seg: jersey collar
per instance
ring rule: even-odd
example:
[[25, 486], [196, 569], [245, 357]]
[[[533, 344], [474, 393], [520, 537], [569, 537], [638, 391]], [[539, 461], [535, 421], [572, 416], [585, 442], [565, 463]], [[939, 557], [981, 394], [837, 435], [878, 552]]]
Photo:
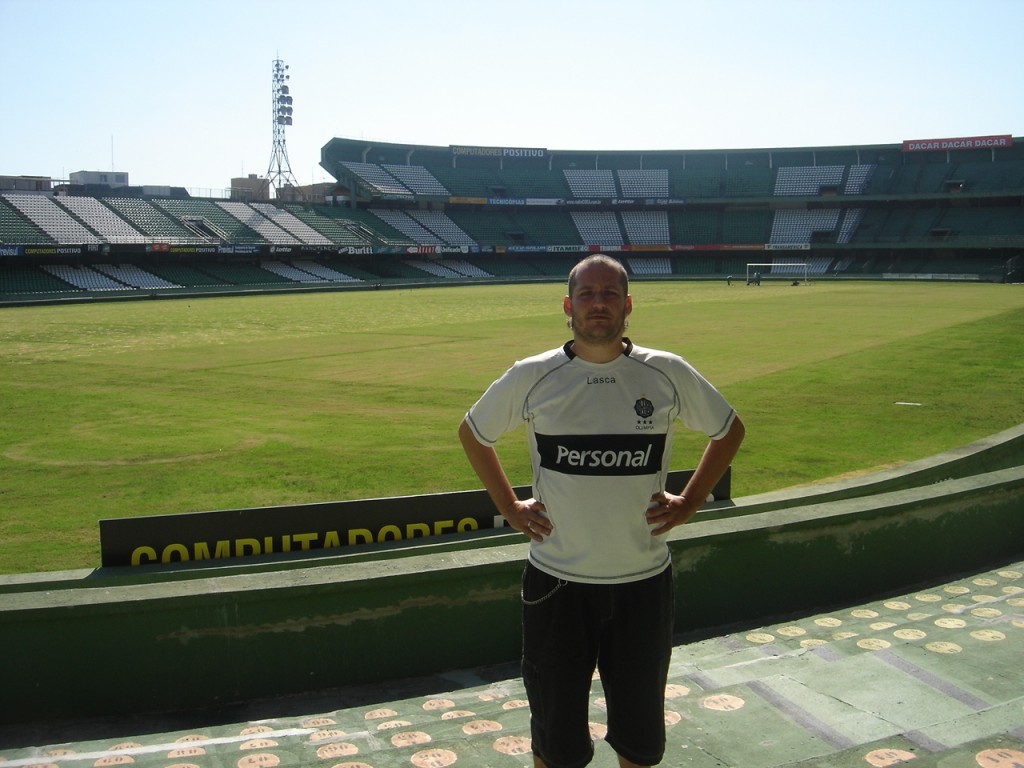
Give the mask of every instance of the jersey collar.
[[[575, 359], [576, 355], [572, 348], [573, 340], [569, 339], [563, 346], [563, 350], [569, 360]], [[625, 345], [622, 355], [629, 356], [633, 349], [633, 342], [627, 337], [623, 337], [623, 341]]]

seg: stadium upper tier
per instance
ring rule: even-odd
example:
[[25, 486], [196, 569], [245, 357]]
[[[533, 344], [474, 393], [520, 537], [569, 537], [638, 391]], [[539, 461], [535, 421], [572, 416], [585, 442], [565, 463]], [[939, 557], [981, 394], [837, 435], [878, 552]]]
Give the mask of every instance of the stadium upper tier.
[[598, 248], [615, 251], [737, 248], [781, 251], [826, 248], [931, 247], [1024, 248], [1024, 142], [998, 148], [904, 152], [900, 145], [772, 150], [601, 152], [475, 147], [436, 147], [333, 139], [322, 148], [322, 164], [339, 182], [330, 202], [268, 203], [195, 198], [146, 198], [112, 190], [110, 194], [89, 195], [7, 192], [0, 195], [0, 246], [16, 246], [16, 255], [37, 252], [35, 246], [72, 246], [118, 253], [145, 252], [160, 248], [231, 247], [236, 251], [374, 253], [568, 252]]
[[1024, 149], [1019, 142], [998, 149], [988, 148], [905, 152], [900, 144], [824, 148], [629, 152], [450, 146], [444, 147], [387, 143], [335, 138], [321, 149], [321, 167], [365, 199], [472, 198], [488, 201], [530, 198], [539, 200], [638, 199], [697, 203], [741, 198], [812, 197], [827, 195], [932, 195], [954, 191], [978, 194], [1024, 191]]

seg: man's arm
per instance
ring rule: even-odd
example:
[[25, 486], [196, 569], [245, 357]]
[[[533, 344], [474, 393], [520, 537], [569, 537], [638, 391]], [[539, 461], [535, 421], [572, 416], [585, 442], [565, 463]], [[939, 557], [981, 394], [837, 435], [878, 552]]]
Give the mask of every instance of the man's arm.
[[680, 496], [661, 492], [651, 498], [658, 504], [647, 512], [647, 521], [659, 526], [651, 531], [653, 535], [663, 535], [673, 528], [688, 521], [696, 512], [731, 464], [745, 436], [745, 426], [737, 414], [726, 435], [719, 439], [710, 441], [696, 469]]
[[545, 515], [544, 506], [535, 500], [519, 501], [494, 449], [478, 441], [467, 421], [463, 420], [459, 428], [459, 437], [470, 464], [483, 484], [496, 508], [506, 519], [512, 528], [523, 533], [535, 541], [542, 541], [544, 537], [551, 533], [552, 525]]

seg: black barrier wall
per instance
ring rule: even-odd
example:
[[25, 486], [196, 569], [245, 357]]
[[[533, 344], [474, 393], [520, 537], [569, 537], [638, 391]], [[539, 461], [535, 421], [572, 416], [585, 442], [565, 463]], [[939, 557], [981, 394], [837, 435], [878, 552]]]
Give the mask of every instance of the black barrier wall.
[[[464, 492], [180, 514], [100, 520], [101, 560], [103, 567], [136, 566], [229, 559], [334, 550], [505, 528], [503, 520], [485, 491]], [[679, 494], [694, 470], [671, 471], [666, 479], [666, 490]], [[711, 492], [716, 501], [731, 499], [731, 467]], [[520, 499], [532, 495], [529, 485], [514, 488]]]

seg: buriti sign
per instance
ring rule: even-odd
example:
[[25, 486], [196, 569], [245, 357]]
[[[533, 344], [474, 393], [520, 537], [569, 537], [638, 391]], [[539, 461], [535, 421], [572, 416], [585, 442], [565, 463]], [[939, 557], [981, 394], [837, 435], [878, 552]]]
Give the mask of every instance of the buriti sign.
[[[496, 513], [485, 490], [453, 493], [177, 514], [100, 520], [101, 562], [103, 567], [137, 566], [230, 559], [329, 550], [502, 528], [505, 520]], [[679, 493], [693, 471], [670, 471], [666, 485], [669, 492]], [[712, 491], [716, 500], [731, 498], [731, 469]], [[515, 488], [522, 499], [530, 495], [529, 485]]]

